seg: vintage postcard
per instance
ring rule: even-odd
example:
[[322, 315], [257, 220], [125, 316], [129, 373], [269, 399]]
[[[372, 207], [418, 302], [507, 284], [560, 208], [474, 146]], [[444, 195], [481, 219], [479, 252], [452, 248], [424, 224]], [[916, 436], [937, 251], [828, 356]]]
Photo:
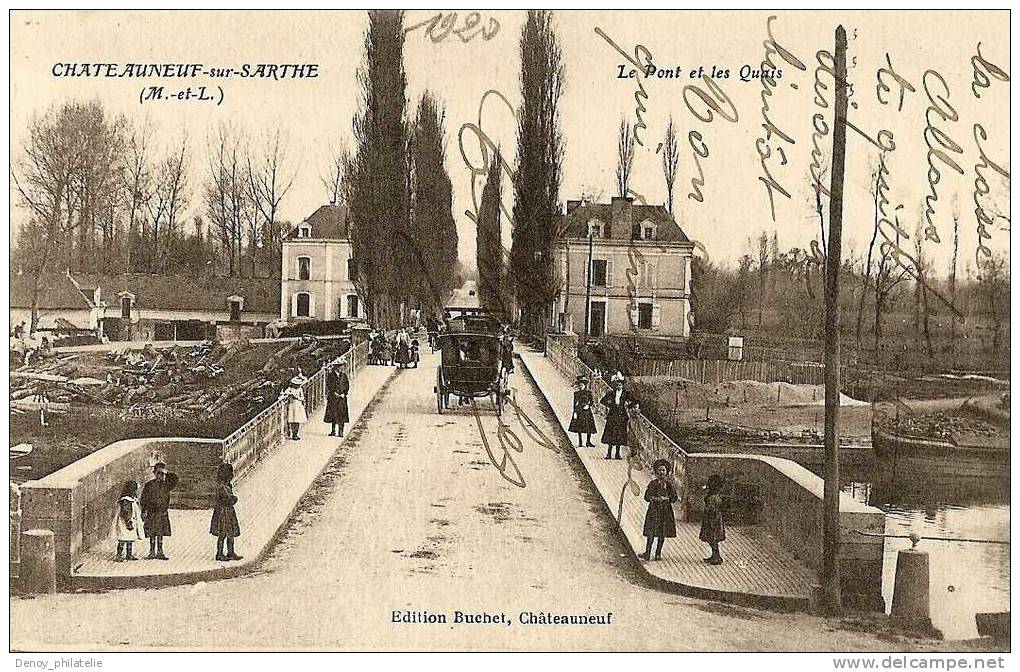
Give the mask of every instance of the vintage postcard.
[[19, 666], [94, 667], [93, 653], [148, 651], [830, 652], [835, 667], [921, 668], [961, 651], [969, 667], [1002, 667], [1010, 645], [1010, 13], [1006, 10], [916, 11], [347, 10], [343, 11], [10, 11], [9, 319], [10, 649]]

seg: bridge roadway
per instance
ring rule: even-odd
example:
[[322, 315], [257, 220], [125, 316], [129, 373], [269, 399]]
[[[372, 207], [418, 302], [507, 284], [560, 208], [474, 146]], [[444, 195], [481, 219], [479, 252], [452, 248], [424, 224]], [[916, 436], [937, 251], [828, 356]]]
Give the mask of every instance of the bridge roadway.
[[[203, 649], [488, 650], [877, 650], [918, 647], [918, 642], [893, 642], [811, 615], [774, 613], [684, 597], [656, 589], [639, 569], [630, 549], [624, 545], [580, 461], [570, 448], [537, 388], [520, 366], [512, 381], [518, 405], [535, 426], [527, 434], [512, 415], [506, 419], [521, 440], [522, 451], [512, 453], [527, 487], [508, 482], [493, 466], [480, 434], [479, 422], [491, 448], [498, 448], [497, 423], [488, 401], [479, 402], [477, 419], [468, 407], [437, 415], [432, 389], [437, 356], [426, 353], [419, 369], [397, 371], [367, 408], [324, 473], [312, 487], [271, 552], [251, 572], [237, 578], [166, 587], [69, 593], [11, 600], [11, 646], [17, 650]], [[611, 625], [521, 625], [521, 611], [604, 615], [612, 611]], [[510, 624], [458, 625], [452, 622], [456, 612], [506, 614]], [[447, 615], [446, 625], [393, 623], [393, 613], [405, 611]], [[312, 421], [304, 435], [323, 434], [323, 426]], [[557, 440], [556, 448], [540, 445], [540, 434]], [[300, 443], [284, 447], [300, 461]]]

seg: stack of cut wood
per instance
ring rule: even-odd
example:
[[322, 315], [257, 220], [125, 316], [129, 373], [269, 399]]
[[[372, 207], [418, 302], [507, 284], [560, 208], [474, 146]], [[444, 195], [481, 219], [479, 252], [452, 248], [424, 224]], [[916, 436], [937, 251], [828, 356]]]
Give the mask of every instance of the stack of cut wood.
[[112, 351], [106, 355], [107, 369], [105, 380], [81, 373], [95, 373], [94, 369], [79, 370], [75, 362], [79, 355], [71, 354], [46, 358], [11, 371], [11, 412], [21, 413], [39, 410], [44, 407], [50, 411], [65, 412], [72, 403], [120, 407], [123, 415], [135, 418], [162, 418], [197, 416], [209, 419], [226, 410], [245, 415], [255, 414], [278, 398], [280, 389], [299, 371], [308, 377], [326, 362], [342, 354], [350, 345], [345, 341], [320, 341], [314, 337], [304, 337], [281, 346], [248, 380], [225, 385], [212, 380], [224, 374], [236, 357], [250, 347], [246, 342], [225, 344], [206, 342], [185, 348], [175, 346], [157, 349], [150, 344], [139, 350]]

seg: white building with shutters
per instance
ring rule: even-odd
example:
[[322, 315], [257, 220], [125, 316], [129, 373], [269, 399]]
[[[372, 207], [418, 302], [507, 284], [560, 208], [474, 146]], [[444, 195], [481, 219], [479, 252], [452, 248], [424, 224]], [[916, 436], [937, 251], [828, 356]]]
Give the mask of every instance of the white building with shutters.
[[364, 306], [354, 284], [356, 269], [352, 244], [348, 233], [347, 210], [340, 205], [323, 205], [291, 231], [283, 240], [282, 251], [280, 318], [289, 323], [308, 321], [325, 321], [343, 319], [365, 319]]
[[[609, 204], [568, 201], [566, 213], [559, 218], [557, 229], [560, 233], [555, 246], [555, 265], [559, 287], [555, 313], [562, 328], [579, 334], [584, 332], [586, 311], [589, 317], [589, 336], [596, 339], [609, 335], [635, 335], [682, 338], [689, 337], [691, 325], [691, 264], [694, 246], [664, 207], [633, 204], [633, 199], [614, 197]], [[591, 263], [589, 270], [589, 234]]]

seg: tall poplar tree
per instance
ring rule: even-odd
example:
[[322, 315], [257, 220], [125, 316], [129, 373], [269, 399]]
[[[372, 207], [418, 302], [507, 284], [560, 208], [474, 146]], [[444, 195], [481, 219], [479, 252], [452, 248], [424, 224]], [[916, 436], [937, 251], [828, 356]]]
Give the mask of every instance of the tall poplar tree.
[[505, 300], [504, 286], [506, 273], [504, 254], [502, 245], [501, 210], [502, 182], [501, 177], [502, 157], [497, 149], [495, 160], [490, 167], [482, 193], [477, 224], [476, 249], [476, 262], [478, 273], [478, 293], [480, 305], [493, 311], [504, 318], [508, 316], [508, 307]]
[[403, 66], [403, 12], [388, 10], [371, 10], [365, 38], [365, 56], [357, 75], [363, 90], [360, 108], [354, 122], [355, 148], [348, 184], [352, 244], [358, 273], [357, 284], [365, 299], [370, 320], [383, 327], [396, 324], [398, 302], [407, 295], [403, 275], [413, 257], [409, 232], [408, 169], [408, 133], [405, 121], [406, 77]]
[[426, 91], [419, 102], [411, 143], [413, 199], [412, 212], [413, 229], [416, 235], [411, 264], [407, 269], [409, 276], [421, 276], [415, 284], [418, 305], [430, 311], [440, 308], [456, 282], [458, 235], [452, 209], [452, 184], [445, 165], [445, 111], [430, 92]]
[[521, 66], [520, 75], [522, 102], [518, 112], [517, 153], [517, 179], [514, 184], [515, 200], [513, 211], [514, 224], [511, 257], [511, 272], [523, 328], [540, 335], [550, 323], [550, 312], [556, 289], [552, 264], [552, 251], [555, 234], [554, 222], [559, 210], [559, 198], [563, 153], [563, 141], [559, 126], [558, 102], [564, 87], [564, 74], [559, 41], [553, 30], [551, 13], [544, 10], [530, 10], [521, 34], [520, 43]]

